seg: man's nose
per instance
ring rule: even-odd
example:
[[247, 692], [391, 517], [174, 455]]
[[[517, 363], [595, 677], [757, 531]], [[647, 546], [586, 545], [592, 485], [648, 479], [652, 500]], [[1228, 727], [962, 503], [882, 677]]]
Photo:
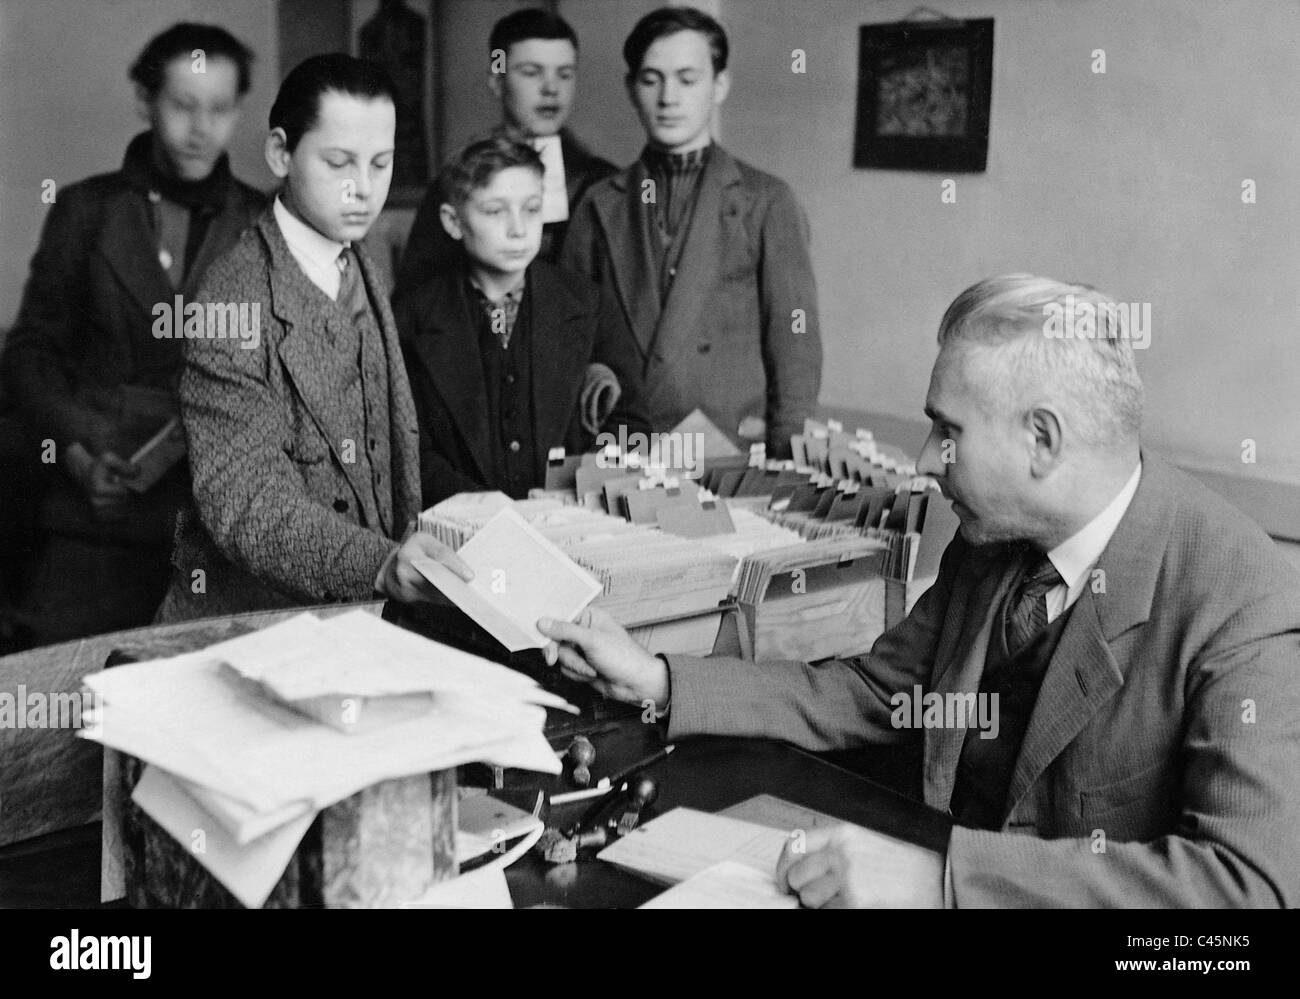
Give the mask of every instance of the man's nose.
[[512, 237], [522, 237], [525, 233], [525, 229], [522, 211], [510, 211], [508, 215], [508, 235]]
[[939, 478], [945, 474], [947, 466], [942, 460], [942, 442], [937, 431], [932, 429], [917, 460], [917, 474]]
[[191, 137], [206, 142], [211, 135], [215, 116], [208, 112], [199, 111], [192, 114], [190, 118], [190, 129]]
[[671, 106], [676, 104], [679, 98], [679, 89], [675, 82], [671, 80], [666, 80], [660, 88], [658, 104], [661, 106]]
[[543, 74], [541, 89], [543, 95], [553, 96], [559, 91], [558, 78], [551, 74]]

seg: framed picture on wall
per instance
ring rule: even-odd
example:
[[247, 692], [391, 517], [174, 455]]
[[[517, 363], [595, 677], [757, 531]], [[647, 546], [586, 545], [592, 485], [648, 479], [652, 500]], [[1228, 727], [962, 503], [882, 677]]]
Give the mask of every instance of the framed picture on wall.
[[441, 130], [436, 97], [438, 93], [438, 44], [440, 37], [440, 0], [350, 0], [347, 7], [349, 50], [354, 55], [377, 62], [385, 68], [395, 84], [399, 96], [396, 126], [396, 149], [388, 205], [394, 207], [418, 206], [441, 161], [440, 134]]
[[955, 172], [983, 172], [986, 167], [990, 114], [993, 39], [993, 19], [941, 21], [910, 21], [861, 26], [857, 112], [854, 151], [854, 167]]
[[278, 0], [279, 56], [284, 73], [309, 56], [331, 52], [345, 52], [375, 60], [386, 68], [399, 94], [394, 172], [386, 207], [413, 207], [418, 205], [441, 160], [440, 49], [442, 34], [442, 0]]

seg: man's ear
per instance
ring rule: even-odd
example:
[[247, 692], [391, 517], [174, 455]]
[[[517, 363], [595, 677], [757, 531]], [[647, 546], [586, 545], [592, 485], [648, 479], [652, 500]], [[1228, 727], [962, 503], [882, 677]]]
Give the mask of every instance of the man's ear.
[[725, 69], [716, 74], [713, 86], [713, 105], [716, 107], [722, 104], [726, 99], [729, 93], [731, 85], [731, 79], [729, 71]]
[[454, 207], [448, 203], [442, 203], [439, 209], [439, 217], [444, 229], [451, 238], [458, 241], [462, 239], [462, 230], [458, 216]]
[[137, 82], [134, 86], [137, 116], [145, 122], [152, 123], [153, 117], [153, 100], [147, 89]]
[[489, 91], [498, 101], [502, 100], [503, 90], [502, 74], [495, 72], [490, 68], [488, 73], [487, 86]]
[[1036, 477], [1043, 477], [1058, 465], [1061, 459], [1063, 450], [1063, 426], [1059, 411], [1050, 405], [1039, 405], [1031, 409], [1026, 416], [1026, 428], [1032, 440], [1031, 471]]
[[283, 127], [276, 127], [268, 133], [264, 147], [264, 155], [269, 168], [278, 179], [283, 179], [289, 175], [291, 154], [287, 147], [287, 135]]

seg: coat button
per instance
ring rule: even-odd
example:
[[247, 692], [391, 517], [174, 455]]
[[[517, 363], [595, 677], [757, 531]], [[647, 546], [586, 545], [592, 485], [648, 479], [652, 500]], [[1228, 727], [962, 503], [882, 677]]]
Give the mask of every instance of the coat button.
[[509, 447], [512, 452], [518, 453], [521, 449], [521, 444], [519, 440], [515, 440], [510, 442]]
[[706, 343], [698, 345], [698, 352], [701, 354], [705, 354], [709, 353], [712, 345]]
[[513, 374], [507, 374], [504, 380], [507, 385], [514, 385], [516, 381], [516, 376]]
[[347, 512], [349, 508], [348, 502], [344, 499], [341, 498], [334, 500], [333, 507], [336, 512], [343, 513]]

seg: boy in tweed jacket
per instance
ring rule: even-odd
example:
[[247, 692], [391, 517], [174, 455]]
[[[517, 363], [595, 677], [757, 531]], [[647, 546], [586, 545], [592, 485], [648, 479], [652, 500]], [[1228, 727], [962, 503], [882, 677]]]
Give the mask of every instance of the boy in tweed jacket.
[[[271, 111], [266, 153], [271, 169], [285, 183], [274, 205], [210, 271], [198, 295], [209, 311], [206, 327], [188, 342], [180, 395], [194, 478], [194, 504], [179, 515], [173, 579], [157, 619], [165, 621], [307, 604], [368, 599], [376, 593], [409, 602], [432, 591], [411, 563], [413, 558], [436, 557], [466, 579], [473, 575], [454, 552], [425, 535], [405, 533], [419, 509], [418, 426], [387, 295], [372, 261], [358, 244], [383, 207], [391, 178], [395, 122], [392, 84], [378, 66], [341, 54], [308, 58], [287, 76]], [[252, 317], [236, 333], [213, 321], [213, 306]]]

